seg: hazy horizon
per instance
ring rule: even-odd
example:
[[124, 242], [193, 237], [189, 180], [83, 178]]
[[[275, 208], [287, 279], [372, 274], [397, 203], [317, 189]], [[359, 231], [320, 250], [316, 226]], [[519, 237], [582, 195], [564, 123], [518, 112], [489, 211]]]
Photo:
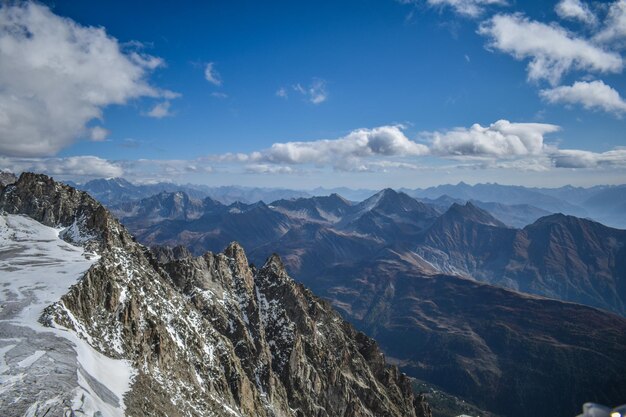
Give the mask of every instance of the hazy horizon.
[[501, 183], [496, 181], [488, 182], [470, 182], [461, 180], [455, 183], [444, 183], [423, 187], [395, 187], [391, 186], [378, 188], [358, 187], [354, 187], [338, 185], [334, 186], [296, 187], [245, 185], [234, 183], [215, 184], [215, 185], [199, 183], [161, 180], [142, 180], [135, 181], [122, 177], [108, 177], [90, 178], [79, 181], [75, 181], [69, 178], [63, 179], [61, 175], [60, 177], [54, 177], [60, 181], [69, 182], [79, 185], [84, 185], [91, 181], [104, 180], [110, 181], [111, 180], [121, 179], [130, 182], [131, 184], [140, 186], [144, 185], [171, 184], [179, 186], [218, 187], [264, 188], [271, 189], [279, 189], [308, 192], [318, 190], [331, 190], [346, 189], [354, 191], [378, 191], [389, 188], [396, 190], [409, 189], [419, 189], [424, 190], [430, 188], [434, 188], [446, 186], [458, 186], [462, 184], [473, 187], [479, 185], [493, 185], [509, 187], [540, 188], [553, 189], [567, 187], [581, 188], [588, 189], [596, 187], [618, 187], [626, 185], [626, 183], [604, 184], [598, 184], [590, 186], [575, 186], [571, 184], [567, 184], [555, 187], [539, 186], [526, 186], [517, 184]]

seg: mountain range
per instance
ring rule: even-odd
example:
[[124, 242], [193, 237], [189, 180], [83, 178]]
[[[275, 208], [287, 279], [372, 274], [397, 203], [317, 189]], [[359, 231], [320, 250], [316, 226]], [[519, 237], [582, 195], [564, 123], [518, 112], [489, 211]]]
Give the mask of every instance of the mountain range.
[[[108, 205], [114, 215], [82, 193], [43, 177], [26, 174], [0, 192], [0, 205], [5, 212], [31, 216], [35, 224], [11, 216], [4, 219], [8, 231], [55, 226], [57, 235], [84, 251], [75, 264], [84, 271], [51, 292], [49, 304], [30, 304], [45, 311], [37, 322], [47, 329], [71, 329], [86, 346], [98, 367], [72, 355], [72, 345], [42, 334], [39, 326], [33, 337], [11, 314], [1, 325], [14, 336], [2, 345], [11, 392], [22, 396], [35, 383], [48, 398], [60, 395], [49, 379], [37, 377], [48, 372], [41, 358], [50, 360], [44, 349], [24, 348], [38, 338], [61, 349], [64, 363], [77, 363], [66, 368], [65, 403], [50, 403], [56, 411], [70, 403], [74, 409], [109, 410], [111, 414], [132, 412], [201, 415], [231, 409], [244, 415], [269, 415], [279, 409], [300, 410], [307, 416], [319, 407], [379, 415], [429, 415], [428, 397], [436, 403], [435, 416], [456, 416], [461, 413], [513, 417], [531, 415], [574, 416], [583, 401], [617, 404], [626, 388], [625, 252], [626, 232], [570, 215], [548, 213], [523, 228], [512, 227], [483, 208], [509, 213], [537, 209], [529, 205], [510, 205], [447, 197], [417, 198], [387, 188], [358, 203], [337, 195], [281, 199], [267, 203], [224, 203], [178, 190]], [[5, 293], [4, 311], [18, 310], [49, 288], [36, 281]], [[333, 314], [333, 308], [360, 330], [378, 341], [391, 362], [416, 379], [412, 385], [428, 392], [413, 399], [408, 381], [381, 364], [382, 352], [363, 347], [375, 343]], [[321, 360], [323, 350], [336, 350], [337, 341], [348, 349], [337, 355], [345, 358], [360, 354], [357, 370], [333, 355], [332, 365]], [[203, 363], [208, 345], [221, 347], [219, 371]], [[98, 371], [106, 362], [122, 381], [105, 390], [112, 379]], [[377, 409], [360, 388], [365, 385], [385, 399]], [[19, 407], [35, 407], [43, 415], [45, 400], [26, 397]], [[7, 253], [5, 271], [17, 271], [22, 261]], [[140, 242], [154, 248], [150, 251], [136, 242], [113, 217], [119, 217]], [[328, 392], [330, 380], [342, 394], [339, 404]], [[286, 275], [292, 275], [323, 298], [318, 299]], [[193, 399], [208, 393], [216, 401], [200, 404]], [[328, 368], [350, 369], [338, 375], [328, 376]], [[302, 349], [293, 361], [295, 340], [301, 340]], [[26, 242], [13, 231], [5, 235], [18, 237], [9, 246]], [[209, 380], [230, 381], [235, 373], [238, 383], [205, 383]], [[324, 334], [318, 323], [333, 333], [325, 339], [314, 335]], [[309, 382], [314, 368], [321, 385]], [[198, 326], [207, 329], [196, 344]], [[389, 372], [398, 376], [388, 385]], [[21, 340], [17, 350], [10, 340]], [[362, 371], [367, 367], [384, 371]]]
[[225, 204], [229, 204], [237, 201], [247, 203], [259, 201], [271, 201], [283, 198], [292, 198], [309, 196], [307, 192], [276, 188], [228, 186], [211, 187], [202, 185], [190, 184], [182, 185], [165, 182], [142, 184], [134, 184], [123, 178], [111, 178], [107, 179], [101, 178], [79, 184], [72, 182], [66, 182], [71, 186], [87, 192], [103, 204], [107, 205], [138, 200], [163, 192], [171, 192], [182, 191], [191, 197], [200, 199], [210, 197]]
[[[519, 186], [502, 185], [493, 183], [471, 185], [461, 182], [455, 185], [443, 185], [422, 189], [403, 189], [398, 190], [421, 201], [440, 206], [445, 210], [454, 202], [463, 204], [469, 201], [486, 210], [509, 226], [521, 228], [550, 213], [560, 213], [592, 219], [612, 227], [626, 228], [626, 220], [623, 215], [626, 205], [626, 185], [609, 186], [605, 185], [586, 188], [569, 186], [557, 188], [534, 188]], [[168, 192], [182, 191], [193, 198], [201, 199], [208, 197], [227, 205], [237, 202], [248, 204], [261, 201], [267, 204], [280, 199], [291, 199], [338, 194], [351, 201], [362, 201], [376, 194], [377, 190], [341, 188], [328, 189], [319, 187], [312, 190], [291, 190], [287, 189], [231, 186], [213, 187], [193, 184], [179, 185], [171, 183], [133, 184], [122, 178], [92, 180], [82, 184], [69, 184], [89, 193], [99, 201], [109, 206], [149, 197], [163, 191]]]
[[8, 416], [113, 416], [132, 415], [171, 416], [367, 416], [428, 417], [432, 414], [423, 397], [413, 395], [409, 379], [392, 366], [388, 366], [375, 342], [349, 325], [328, 304], [289, 277], [278, 255], [269, 257], [260, 269], [250, 266], [241, 245], [231, 242], [222, 253], [205, 252], [202, 256], [173, 259], [161, 253], [159, 257], [135, 241], [125, 228], [99, 203], [86, 194], [45, 176], [25, 173], [14, 184], [0, 186], [0, 279], [3, 287], [0, 314], [0, 378], [0, 414]]
[[[410, 375], [436, 385], [500, 416], [542, 415], [563, 416], [575, 414], [579, 397], [603, 403], [617, 403], [626, 388], [626, 379], [609, 369], [621, 369], [626, 352], [622, 349], [626, 293], [626, 231], [610, 228], [594, 221], [561, 214], [550, 214], [523, 228], [512, 228], [471, 202], [444, 207], [417, 200], [404, 193], [386, 189], [357, 204], [336, 195], [285, 200], [266, 203], [224, 205], [209, 199], [192, 204], [205, 210], [185, 219], [185, 209], [168, 206], [173, 201], [164, 193], [136, 203], [131, 207], [114, 206], [113, 211], [146, 245], [184, 246], [196, 254], [222, 245], [235, 236], [248, 248], [251, 261], [261, 263], [270, 253], [280, 253], [288, 271], [327, 300], [360, 330], [379, 340], [385, 352]], [[186, 198], [176, 198], [182, 205]]]
[[140, 201], [112, 207], [113, 212], [147, 245], [185, 246], [197, 254], [222, 247], [236, 238], [249, 248], [252, 259], [257, 263], [275, 251], [283, 256], [290, 271], [306, 283], [313, 278], [322, 265], [326, 268], [370, 258], [391, 249], [396, 253], [403, 253], [409, 264], [427, 272], [452, 273], [515, 290], [599, 307], [624, 315], [626, 295], [626, 232], [585, 219], [559, 214], [548, 215], [521, 229], [509, 227], [486, 211], [469, 202], [464, 205], [454, 203], [443, 213], [441, 207], [418, 201], [401, 192], [386, 189], [359, 203], [352, 203], [337, 195], [251, 204], [234, 203], [227, 206], [208, 198], [201, 201], [192, 199], [180, 192], [174, 194], [162, 193]]

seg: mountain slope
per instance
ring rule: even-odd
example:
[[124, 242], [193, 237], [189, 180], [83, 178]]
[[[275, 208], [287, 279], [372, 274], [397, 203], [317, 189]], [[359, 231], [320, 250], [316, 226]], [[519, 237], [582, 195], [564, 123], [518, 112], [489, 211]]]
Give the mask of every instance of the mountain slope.
[[337, 194], [332, 194], [329, 196], [305, 198], [301, 198], [290, 200], [278, 200], [271, 203], [271, 207], [291, 217], [315, 221], [334, 223], [340, 220], [346, 213], [350, 211], [352, 204]]
[[413, 250], [439, 270], [443, 272], [475, 277], [486, 280], [491, 279], [490, 275], [484, 276], [484, 265], [493, 263], [500, 264], [505, 263], [508, 258], [508, 251], [509, 243], [515, 235], [515, 229], [511, 229], [485, 211], [468, 202], [463, 206], [455, 203], [426, 230]]
[[593, 221], [557, 214], [542, 218], [518, 232], [512, 246], [513, 250], [510, 261], [501, 272], [503, 279], [515, 282], [520, 290], [573, 301], [614, 311], [626, 316], [626, 231], [610, 228]]
[[[232, 243], [223, 254], [207, 254], [197, 258], [185, 258], [160, 265], [146, 248], [140, 246], [106, 210], [87, 195], [39, 175], [23, 174], [17, 183], [0, 190], [0, 209], [11, 214], [27, 215], [37, 222], [64, 229], [60, 236], [99, 255], [84, 275], [55, 302], [45, 308], [39, 320], [41, 340], [59, 339], [59, 331], [72, 336], [78, 352], [72, 354], [72, 344], [65, 344], [64, 356], [42, 349], [24, 359], [13, 339], [26, 339], [28, 328], [11, 333], [11, 339], [1, 341], [4, 371], [32, 374], [38, 370], [49, 374], [62, 359], [68, 375], [78, 375], [78, 379], [57, 386], [57, 392], [29, 390], [28, 376], [15, 379], [9, 389], [25, 394], [17, 397], [3, 390], [0, 413], [11, 416], [19, 409], [30, 409], [30, 415], [91, 415], [98, 410], [105, 415], [203, 416], [215, 415], [254, 416], [429, 416], [428, 406], [420, 398], [414, 399], [408, 380], [394, 368], [388, 368], [374, 342], [348, 325], [325, 303], [288, 278], [278, 257], [271, 257], [260, 271], [250, 267], [241, 247]], [[20, 289], [13, 295], [2, 294], [3, 315], [31, 311], [37, 318], [39, 306], [52, 301]], [[132, 374], [128, 387], [110, 389], [106, 379], [108, 363], [125, 363]], [[2, 254], [12, 263], [0, 279], [11, 284], [22, 267], [11, 252]], [[42, 276], [36, 284], [46, 294], [50, 283]], [[81, 400], [96, 399], [89, 409], [81, 408]], [[77, 257], [83, 256], [80, 248], [74, 248]], [[79, 395], [78, 385], [88, 394]]]
[[610, 404], [623, 403], [623, 394], [626, 390], [626, 319], [603, 311], [575, 304], [526, 295], [448, 275], [424, 273], [401, 262], [392, 262], [388, 256], [359, 264], [323, 270], [315, 281], [314, 289], [325, 296], [362, 330], [378, 339], [388, 356], [410, 375], [437, 385], [446, 391], [464, 398], [482, 408], [504, 416], [519, 417], [534, 415], [561, 417], [576, 415], [582, 401], [592, 401]]

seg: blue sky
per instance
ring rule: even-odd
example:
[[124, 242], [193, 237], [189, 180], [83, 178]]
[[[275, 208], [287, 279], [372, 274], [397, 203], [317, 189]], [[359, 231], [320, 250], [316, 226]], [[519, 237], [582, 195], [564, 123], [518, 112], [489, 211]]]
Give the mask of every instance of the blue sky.
[[17, 4], [0, 8], [0, 169], [44, 171], [61, 178], [76, 179], [120, 175], [136, 181], [166, 180], [221, 185], [233, 184], [311, 188], [318, 186], [385, 187], [419, 187], [460, 181], [555, 186], [626, 182], [626, 85], [624, 52], [626, 45], [626, 1], [592, 2], [561, 0], [557, 2], [517, 2], [501, 0], [362, 0], [358, 1], [282, 2], [224, 1], [173, 3], [64, 1]]

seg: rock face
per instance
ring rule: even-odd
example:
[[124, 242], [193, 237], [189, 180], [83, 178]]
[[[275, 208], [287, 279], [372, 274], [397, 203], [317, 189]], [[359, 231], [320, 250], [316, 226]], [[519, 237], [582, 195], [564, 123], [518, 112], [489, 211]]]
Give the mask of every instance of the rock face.
[[17, 181], [17, 177], [13, 174], [9, 172], [1, 171], [0, 172], [0, 186], [5, 186], [13, 183]]
[[594, 221], [558, 214], [546, 216], [522, 229], [511, 229], [500, 227], [487, 218], [481, 218], [465, 210], [453, 214], [454, 205], [427, 232], [414, 250], [444, 272], [468, 276], [485, 282], [520, 291], [580, 303], [626, 315], [626, 231], [607, 227]]
[[[101, 257], [76, 284], [57, 302], [46, 308], [40, 320], [50, 326], [62, 326], [74, 332], [97, 350], [110, 357], [130, 361], [136, 374], [124, 400], [127, 415], [178, 416], [349, 416], [427, 417], [431, 413], [423, 398], [413, 396], [409, 380], [394, 367], [389, 367], [374, 341], [355, 330], [325, 303], [289, 277], [278, 256], [271, 256], [260, 270], [250, 266], [242, 248], [236, 243], [230, 244], [224, 253], [191, 257], [182, 252], [160, 257], [168, 263], [160, 264], [150, 251], [135, 242], [125, 229], [98, 203], [87, 195], [42, 175], [23, 174], [17, 182], [0, 190], [0, 209], [8, 213], [27, 215], [44, 224], [64, 228], [63, 236], [69, 241], [87, 246]], [[8, 401], [0, 402], [1, 415], [10, 415]], [[33, 415], [45, 415], [43, 409]]]

